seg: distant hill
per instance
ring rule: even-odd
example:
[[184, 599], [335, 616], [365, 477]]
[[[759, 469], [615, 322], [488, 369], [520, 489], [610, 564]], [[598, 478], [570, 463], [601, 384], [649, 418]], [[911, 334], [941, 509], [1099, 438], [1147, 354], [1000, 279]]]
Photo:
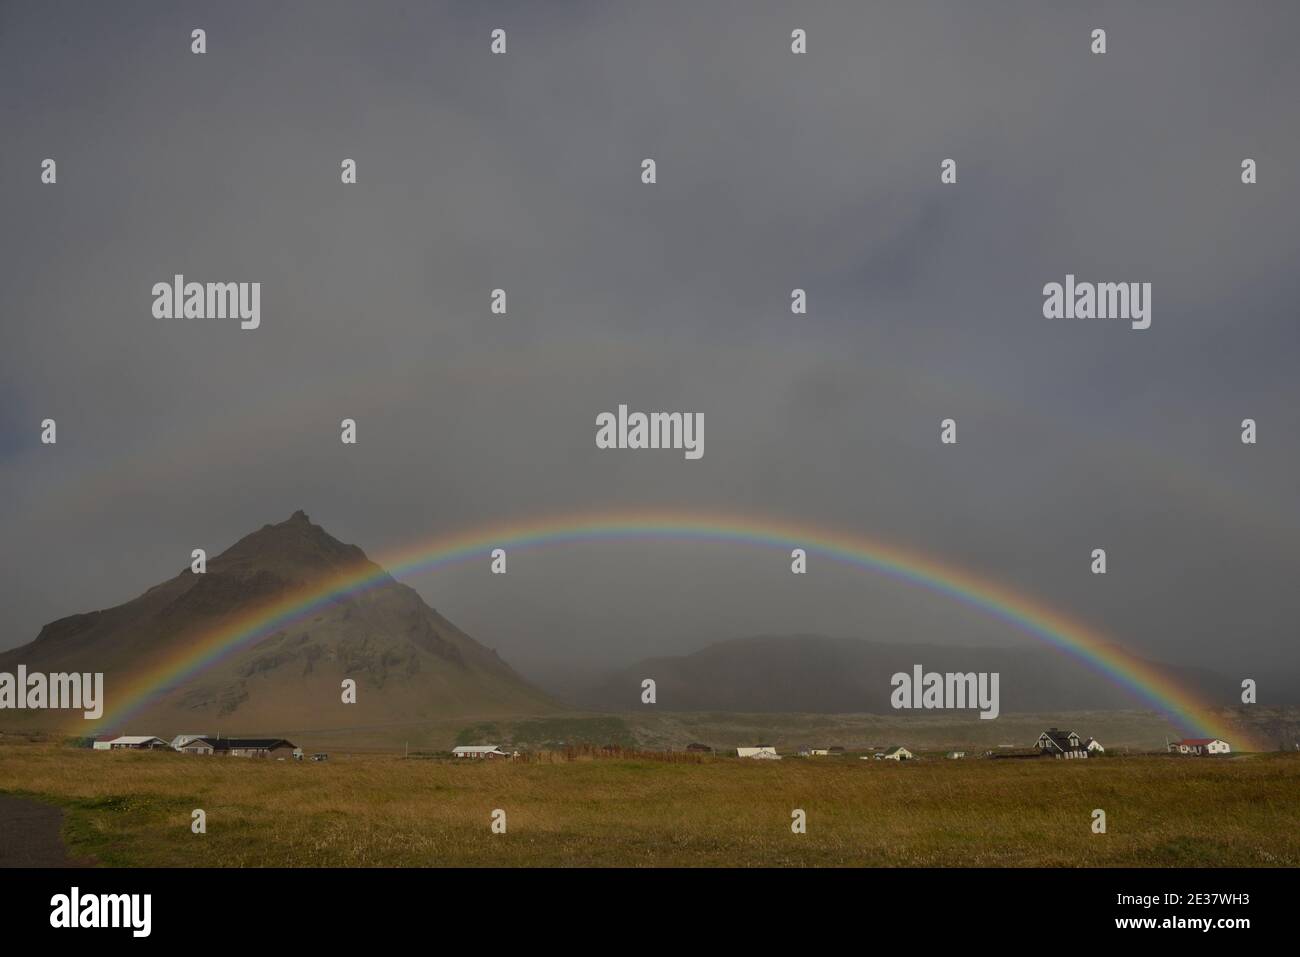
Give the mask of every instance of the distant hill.
[[[656, 680], [657, 709], [667, 711], [870, 713], [890, 713], [891, 676], [921, 663], [928, 672], [999, 672], [1002, 712], [1049, 712], [1141, 708], [1149, 705], [1080, 662], [1048, 648], [988, 648], [882, 643], [808, 635], [741, 638], [712, 644], [693, 654], [647, 659], [568, 691], [566, 698], [581, 707], [607, 711], [629, 711], [640, 707], [641, 681], [647, 677]], [[1215, 704], [1233, 704], [1237, 686], [1231, 679], [1204, 671], [1159, 664], [1160, 670], [1176, 677]]]
[[[286, 733], [301, 729], [380, 727], [435, 718], [546, 713], [556, 708], [551, 699], [517, 675], [506, 663], [424, 603], [417, 591], [386, 577], [378, 587], [342, 599], [244, 649], [154, 703], [133, 722], [129, 731], [162, 734], [180, 731]], [[133, 675], [251, 608], [344, 573], [381, 570], [356, 546], [339, 542], [300, 511], [281, 523], [262, 527], [207, 562], [206, 574], [194, 574], [188, 569], [120, 606], [59, 619], [45, 626], [33, 642], [0, 654], [0, 671], [12, 672], [22, 663], [31, 671], [103, 671], [108, 709]], [[0, 725], [68, 725], [68, 712], [0, 711]], [[349, 676], [358, 682], [358, 703], [345, 705], [340, 701], [340, 683]], [[84, 734], [94, 733], [97, 723], [86, 721]]]

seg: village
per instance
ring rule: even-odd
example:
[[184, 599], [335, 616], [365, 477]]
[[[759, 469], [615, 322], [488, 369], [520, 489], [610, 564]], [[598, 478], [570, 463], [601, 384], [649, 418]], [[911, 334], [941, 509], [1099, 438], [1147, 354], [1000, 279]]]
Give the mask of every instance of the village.
[[[172, 750], [181, 753], [203, 755], [217, 755], [302, 760], [306, 757], [303, 750], [284, 738], [238, 738], [192, 734], [178, 734], [169, 741], [153, 735], [134, 735], [104, 736], [93, 740], [92, 748], [97, 751], [126, 750]], [[329, 757], [324, 751], [310, 754], [310, 760], [317, 761], [325, 760]]]
[[[656, 753], [668, 755], [676, 753], [698, 757], [732, 757], [748, 760], [781, 760], [786, 757], [801, 759], [855, 757], [864, 761], [887, 761], [902, 762], [939, 758], [951, 760], [978, 759], [1038, 759], [1049, 758], [1073, 760], [1104, 756], [1107, 749], [1095, 738], [1081, 736], [1078, 732], [1051, 727], [1041, 733], [1029, 747], [1007, 744], [980, 751], [956, 749], [928, 752], [910, 749], [904, 745], [874, 746], [851, 750], [842, 746], [804, 747], [784, 756], [771, 744], [720, 748], [694, 741], [679, 749], [664, 749]], [[226, 737], [197, 733], [180, 733], [169, 740], [155, 735], [129, 735], [101, 736], [90, 743], [95, 751], [134, 750], [167, 750], [194, 755], [327, 761], [328, 752], [307, 753], [288, 739], [272, 737]], [[522, 759], [527, 753], [493, 744], [458, 745], [446, 752], [422, 753], [415, 756], [474, 760]], [[1168, 742], [1163, 753], [1193, 757], [1223, 756], [1232, 752], [1229, 742], [1216, 738], [1188, 738]], [[650, 754], [609, 744], [592, 752], [616, 756]]]

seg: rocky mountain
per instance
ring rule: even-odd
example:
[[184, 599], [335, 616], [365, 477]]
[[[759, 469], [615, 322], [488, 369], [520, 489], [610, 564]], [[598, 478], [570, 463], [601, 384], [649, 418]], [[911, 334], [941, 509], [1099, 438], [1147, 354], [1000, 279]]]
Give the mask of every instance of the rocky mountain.
[[[299, 510], [283, 523], [263, 526], [208, 561], [205, 574], [188, 569], [122, 605], [51, 621], [31, 643], [0, 654], [0, 671], [14, 672], [21, 663], [31, 672], [105, 672], [106, 719], [135, 678], [165, 661], [185, 658], [202, 638], [267, 604], [315, 590], [339, 576], [380, 574], [378, 586], [342, 597], [242, 647], [150, 703], [125, 729], [86, 720], [84, 734], [110, 729], [161, 734], [180, 731], [286, 734], [299, 730], [389, 727], [432, 719], [545, 713], [557, 705], [514, 672], [504, 661], [427, 605], [416, 591], [388, 577], [359, 547], [338, 541]], [[5, 711], [0, 723], [68, 724], [68, 712]], [[357, 703], [343, 704], [340, 685], [346, 677], [357, 681]]]

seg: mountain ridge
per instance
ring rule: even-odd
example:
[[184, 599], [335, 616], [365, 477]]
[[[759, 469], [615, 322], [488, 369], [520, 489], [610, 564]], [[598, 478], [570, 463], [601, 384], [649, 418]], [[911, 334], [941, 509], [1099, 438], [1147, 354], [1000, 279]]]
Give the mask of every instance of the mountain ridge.
[[[454, 715], [527, 714], [554, 711], [558, 704], [518, 675], [495, 651], [478, 643], [430, 606], [410, 587], [394, 580], [358, 546], [338, 541], [299, 509], [284, 522], [263, 525], [206, 562], [206, 572], [194, 573], [190, 567], [117, 606], [62, 617], [45, 625], [32, 642], [0, 653], [0, 670], [12, 670], [21, 662], [31, 671], [105, 672], [106, 719], [117, 705], [113, 689], [126, 687], [161, 656], [185, 655], [198, 638], [233, 627], [252, 610], [343, 579], [377, 579], [362, 591], [341, 593], [323, 607], [311, 609], [147, 704], [134, 721], [182, 728], [220, 721], [227, 730], [272, 730], [288, 727], [394, 723]], [[3, 719], [45, 724], [59, 712], [5, 712]], [[340, 683], [350, 676], [359, 686], [355, 705], [341, 702]], [[88, 734], [99, 723], [86, 721]]]

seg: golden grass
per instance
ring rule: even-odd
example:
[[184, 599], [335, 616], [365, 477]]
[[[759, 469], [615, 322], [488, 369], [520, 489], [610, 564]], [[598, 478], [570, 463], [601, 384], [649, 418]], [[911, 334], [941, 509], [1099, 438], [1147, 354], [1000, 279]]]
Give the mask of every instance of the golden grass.
[[[718, 758], [690, 764], [618, 757], [531, 763], [419, 760], [383, 755], [339, 757], [320, 763], [192, 756], [166, 752], [96, 752], [45, 745], [0, 746], [0, 791], [37, 795], [68, 807], [66, 833], [72, 852], [111, 865], [200, 866], [756, 865], [761, 866], [1295, 866], [1300, 864], [1300, 755], [1260, 755], [1223, 760], [1142, 757], [1063, 761], [936, 760], [903, 764], [836, 758], [755, 762]], [[798, 836], [789, 830], [793, 808], [807, 811], [808, 833]], [[494, 808], [507, 812], [507, 834], [493, 835], [488, 825]], [[190, 833], [191, 810], [206, 810], [207, 834]], [[1106, 810], [1108, 834], [1091, 833], [1092, 809]]]

